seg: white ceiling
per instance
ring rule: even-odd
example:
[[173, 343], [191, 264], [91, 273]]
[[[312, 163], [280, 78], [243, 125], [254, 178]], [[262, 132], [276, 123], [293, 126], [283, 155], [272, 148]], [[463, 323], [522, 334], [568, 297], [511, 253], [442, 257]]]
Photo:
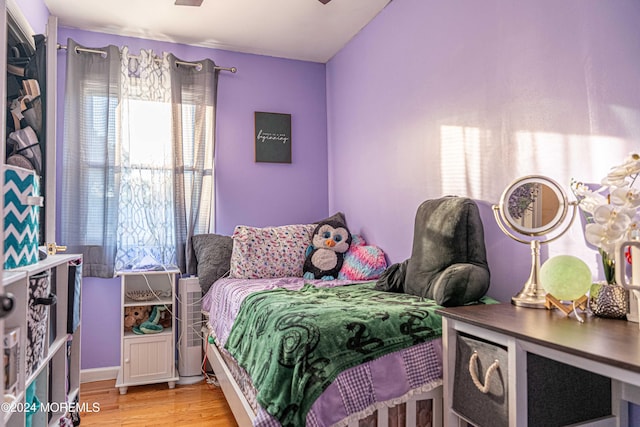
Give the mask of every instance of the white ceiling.
[[392, 0], [333, 0], [324, 6], [319, 0], [204, 0], [201, 7], [175, 6], [173, 0], [44, 0], [51, 14], [58, 17], [58, 25], [82, 29], [235, 51], [325, 63], [385, 7]]

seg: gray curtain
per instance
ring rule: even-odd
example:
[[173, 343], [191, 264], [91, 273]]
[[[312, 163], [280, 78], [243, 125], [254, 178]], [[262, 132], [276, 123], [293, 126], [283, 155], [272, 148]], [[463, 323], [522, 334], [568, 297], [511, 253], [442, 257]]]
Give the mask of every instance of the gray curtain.
[[181, 60], [169, 54], [171, 73], [173, 128], [175, 225], [177, 263], [181, 271], [196, 275], [196, 265], [190, 238], [195, 234], [207, 233], [210, 229], [213, 205], [214, 151], [218, 72], [213, 61], [207, 59], [200, 61], [197, 67], [180, 65]]
[[119, 187], [118, 166], [116, 146], [116, 111], [120, 88], [120, 52], [116, 46], [100, 47], [107, 55], [91, 54], [75, 50], [79, 45], [69, 38], [67, 45], [67, 67], [65, 97], [63, 153], [62, 188], [60, 192], [59, 233], [58, 241], [67, 246], [69, 252], [83, 254], [83, 275], [97, 277], [113, 277], [116, 248], [116, 236]]
[[[75, 51], [76, 43], [69, 38], [67, 56], [67, 84], [65, 94], [65, 124], [63, 148], [63, 187], [61, 193], [60, 226], [59, 241], [68, 246], [70, 251], [84, 254], [84, 276], [109, 278], [114, 276], [114, 266], [116, 261], [119, 202], [121, 191], [120, 148], [118, 138], [118, 106], [121, 99], [121, 53], [117, 47], [91, 48], [105, 51], [106, 55]], [[195, 234], [207, 233], [210, 229], [213, 206], [215, 112], [218, 72], [210, 59], [199, 61], [197, 67], [182, 64], [173, 55], [169, 55], [171, 88], [174, 222], [176, 264], [182, 272], [195, 273], [195, 260], [192, 252], [191, 237]]]

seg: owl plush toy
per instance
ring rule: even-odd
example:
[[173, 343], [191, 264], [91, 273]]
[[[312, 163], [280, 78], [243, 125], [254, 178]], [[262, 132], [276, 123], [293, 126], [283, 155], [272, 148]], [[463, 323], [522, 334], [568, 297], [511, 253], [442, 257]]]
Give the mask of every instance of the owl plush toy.
[[338, 221], [329, 220], [319, 223], [313, 232], [311, 245], [307, 249], [303, 270], [305, 279], [313, 279], [332, 280], [338, 277], [338, 274], [343, 264], [344, 255], [349, 248], [352, 238], [350, 233], [344, 224]]

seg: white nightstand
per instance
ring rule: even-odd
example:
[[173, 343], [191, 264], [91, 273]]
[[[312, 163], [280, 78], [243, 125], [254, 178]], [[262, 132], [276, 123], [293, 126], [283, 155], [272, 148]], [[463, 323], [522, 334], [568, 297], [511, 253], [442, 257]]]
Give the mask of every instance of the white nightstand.
[[[176, 370], [175, 357], [176, 348], [175, 339], [176, 322], [175, 309], [176, 275], [180, 273], [177, 269], [165, 271], [123, 271], [116, 273], [121, 279], [121, 358], [120, 369], [116, 382], [116, 387], [120, 389], [120, 394], [126, 394], [129, 386], [164, 382], [168, 383], [169, 388], [174, 388], [179, 377]], [[153, 333], [137, 334], [132, 331], [125, 331], [125, 308], [138, 306], [151, 311], [154, 306], [165, 307], [171, 318], [171, 325], [163, 328], [160, 332]]]

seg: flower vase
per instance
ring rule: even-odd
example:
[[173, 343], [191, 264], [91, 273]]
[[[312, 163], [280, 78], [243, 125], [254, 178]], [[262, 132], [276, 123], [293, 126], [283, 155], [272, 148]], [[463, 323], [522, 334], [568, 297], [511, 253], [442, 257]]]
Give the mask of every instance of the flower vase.
[[599, 317], [615, 319], [623, 319], [627, 316], [629, 295], [628, 291], [621, 286], [614, 283], [612, 284], [602, 280], [601, 282], [593, 283], [590, 289], [589, 308], [594, 315]]
[[629, 304], [629, 292], [623, 287], [617, 284], [615, 278], [615, 264], [613, 259], [604, 251], [600, 250], [604, 275], [606, 280], [601, 282], [593, 283], [590, 289], [589, 307], [594, 315], [600, 317], [616, 319], [623, 319], [627, 316]]

